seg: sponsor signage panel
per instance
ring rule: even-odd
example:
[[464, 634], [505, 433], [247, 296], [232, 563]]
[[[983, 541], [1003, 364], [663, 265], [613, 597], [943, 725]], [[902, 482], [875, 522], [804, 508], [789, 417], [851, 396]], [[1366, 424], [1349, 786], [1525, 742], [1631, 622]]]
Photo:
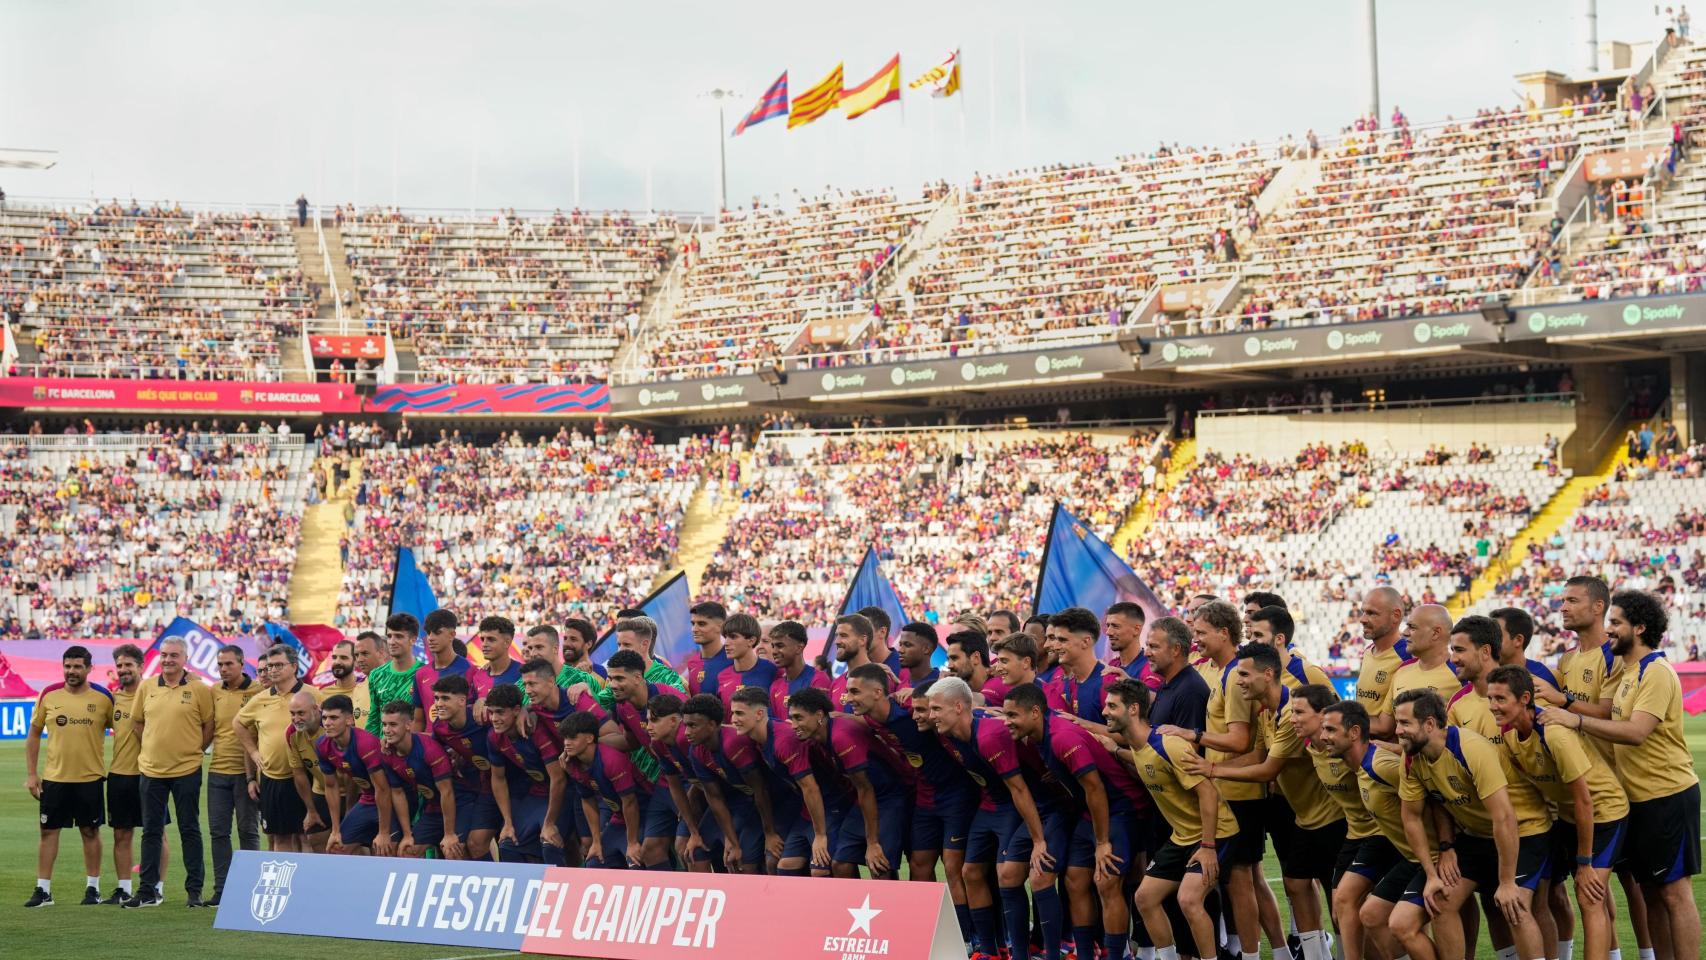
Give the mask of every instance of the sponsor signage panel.
[[944, 885], [901, 884], [881, 881], [559, 868], [544, 865], [272, 853], [240, 851], [235, 854], [214, 926], [221, 929], [446, 945], [482, 950], [519, 950], [550, 955], [631, 960], [747, 960], [754, 956], [839, 960], [963, 960], [966, 951]]
[[311, 355], [316, 358], [348, 358], [376, 360], [383, 359], [386, 353], [384, 337], [379, 336], [314, 335], [308, 338]]
[[116, 379], [12, 377], [0, 379], [0, 406], [11, 407], [89, 410], [120, 410], [272, 414], [313, 413], [354, 413], [362, 411], [361, 401], [351, 384], [325, 384], [223, 381], [137, 380]]
[[1706, 327], [1706, 295], [1694, 294], [1633, 299], [1550, 304], [1516, 310], [1516, 320], [1506, 330], [1506, 340], [1601, 338], [1639, 335], [1652, 332]]
[[783, 399], [825, 399], [843, 396], [916, 392], [947, 392], [965, 388], [986, 389], [1100, 377], [1103, 373], [1132, 370], [1131, 358], [1119, 347], [1110, 343], [1070, 348], [1002, 354], [986, 354], [903, 363], [789, 372], [789, 381], [780, 389]]
[[1497, 329], [1477, 313], [1307, 327], [1167, 339], [1153, 343], [1140, 362], [1143, 369], [1187, 369], [1249, 365], [1329, 361], [1336, 358], [1435, 350], [1466, 344], [1498, 342]]
[[619, 413], [656, 413], [743, 405], [756, 401], [776, 398], [775, 389], [765, 384], [756, 375], [662, 382], [639, 385], [611, 386], [610, 401], [612, 409]]

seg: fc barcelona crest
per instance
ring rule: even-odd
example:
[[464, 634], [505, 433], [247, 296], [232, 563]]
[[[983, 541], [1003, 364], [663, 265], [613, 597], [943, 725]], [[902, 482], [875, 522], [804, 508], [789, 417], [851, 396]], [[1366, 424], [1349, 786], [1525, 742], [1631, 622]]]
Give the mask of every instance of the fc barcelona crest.
[[259, 877], [251, 893], [250, 906], [251, 914], [255, 920], [263, 925], [279, 918], [287, 906], [291, 892], [291, 878], [297, 868], [296, 862], [269, 860], [262, 863]]

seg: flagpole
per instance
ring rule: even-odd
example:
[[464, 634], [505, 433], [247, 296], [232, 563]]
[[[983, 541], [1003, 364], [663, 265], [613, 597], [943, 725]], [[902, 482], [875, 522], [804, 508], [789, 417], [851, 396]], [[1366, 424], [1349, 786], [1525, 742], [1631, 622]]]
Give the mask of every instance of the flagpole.
[[1041, 563], [1038, 569], [1032, 607], [1032, 616], [1041, 615], [1040, 607], [1043, 588], [1043, 580], [1052, 548], [1053, 536], [1056, 525], [1059, 521], [1061, 510], [1061, 503], [1057, 500], [1051, 513], [1051, 518], [1045, 540], [1045, 548]]
[[404, 547], [398, 546], [394, 553], [392, 582], [387, 604], [387, 617], [389, 617], [394, 608], [397, 583], [400, 566], [401, 554]]

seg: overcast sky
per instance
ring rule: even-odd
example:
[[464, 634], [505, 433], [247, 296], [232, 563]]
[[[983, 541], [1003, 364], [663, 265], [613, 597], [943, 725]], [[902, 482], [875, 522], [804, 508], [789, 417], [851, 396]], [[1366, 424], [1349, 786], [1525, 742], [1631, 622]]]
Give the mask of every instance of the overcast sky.
[[[715, 203], [718, 137], [715, 105], [700, 94], [719, 85], [739, 92], [723, 117], [731, 203], [825, 187], [914, 187], [924, 180], [1062, 161], [1104, 160], [1166, 142], [1217, 144], [1342, 128], [1362, 106], [1359, 0], [1233, 0], [1174, 4], [1155, 0], [808, 3], [749, 0], [646, 3], [563, 0], [315, 0], [222, 2], [7, 0], [1, 4], [0, 146], [58, 149], [60, 165], [47, 173], [11, 172], [0, 183], [11, 196], [277, 203], [306, 190], [313, 200], [432, 207], [569, 207], [578, 193], [585, 207], [709, 210]], [[1513, 73], [1542, 68], [1579, 72], [1584, 60], [1579, 0], [1431, 0], [1380, 5], [1381, 104], [1423, 121], [1516, 101]], [[843, 59], [849, 86], [868, 76], [898, 50], [907, 82], [957, 47], [964, 52], [964, 96], [945, 101], [914, 95], [851, 122], [835, 113], [791, 133], [779, 119], [728, 140], [726, 133], [784, 68], [796, 96]], [[1599, 0], [1601, 39], [1645, 40], [1659, 32], [1652, 3]]]

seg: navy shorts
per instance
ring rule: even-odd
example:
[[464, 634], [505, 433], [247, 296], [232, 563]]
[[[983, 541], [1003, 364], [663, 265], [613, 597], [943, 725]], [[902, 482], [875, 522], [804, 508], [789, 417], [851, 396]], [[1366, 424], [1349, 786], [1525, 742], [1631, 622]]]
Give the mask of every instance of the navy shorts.
[[643, 824], [642, 837], [647, 839], [660, 838], [672, 838], [676, 836], [679, 818], [673, 796], [666, 787], [654, 788], [649, 799], [643, 794], [636, 793], [636, 798], [640, 803], [644, 820]]
[[[1044, 867], [1051, 872], [1061, 872], [1065, 870], [1070, 853], [1078, 819], [1081, 815], [1077, 808], [1064, 809], [1051, 807], [1039, 809], [1044, 835], [1044, 840], [1053, 863], [1052, 867]], [[1029, 862], [1033, 849], [1032, 838], [1021, 817], [1015, 810], [1014, 817], [1017, 826], [1000, 856], [1001, 862]]]
[[[762, 867], [765, 861], [764, 832], [756, 807], [750, 799], [742, 795], [724, 794], [737, 836], [743, 863]], [[724, 835], [721, 840], [726, 845], [730, 840]]]
[[529, 862], [541, 856], [541, 833], [549, 803], [547, 797], [517, 791], [510, 794], [511, 820], [515, 835], [515, 841], [500, 844], [499, 855], [502, 862]]
[[[371, 846], [377, 837], [379, 828], [378, 807], [373, 803], [358, 803], [348, 811], [340, 822], [339, 829], [340, 838], [345, 845], [358, 846]], [[402, 835], [400, 823], [392, 822], [391, 831], [393, 840], [400, 840]]]
[[[784, 860], [797, 858], [809, 861], [815, 833], [809, 814], [800, 806], [787, 813], [776, 812], [774, 822], [777, 833], [783, 840], [783, 850], [779, 859]], [[833, 829], [833, 819], [826, 813], [827, 827]]]
[[628, 868], [627, 853], [628, 836], [625, 822], [620, 814], [606, 817], [600, 833], [602, 851], [602, 860], [594, 860], [589, 856], [584, 866], [601, 867], [605, 869], [624, 869]]
[[[876, 798], [879, 829], [879, 842], [892, 872], [898, 872], [903, 857], [911, 802], [910, 792], [899, 791], [887, 794], [878, 794]], [[832, 855], [835, 861], [854, 864], [865, 864], [866, 826], [861, 807], [856, 803], [843, 815]]]
[[[1175, 883], [1181, 882], [1187, 873], [1201, 873], [1201, 868], [1191, 862], [1201, 846], [1197, 843], [1185, 844], [1174, 843], [1170, 838], [1154, 853], [1144, 876]], [[1224, 866], [1224, 854], [1217, 846], [1216, 850], [1217, 862]]]
[[1385, 836], [1377, 833], [1368, 837], [1346, 840], [1341, 848], [1339, 861], [1336, 866], [1333, 884], [1335, 888], [1344, 874], [1354, 874], [1375, 882], [1386, 876], [1393, 867], [1403, 860], [1402, 854]]
[[567, 817], [573, 823], [573, 834], [583, 840], [590, 840], [592, 835], [590, 825], [587, 821], [581, 802], [583, 795], [578, 786], [571, 778], [566, 785], [564, 803], [569, 809]]
[[931, 809], [916, 808], [910, 823], [910, 835], [907, 842], [908, 849], [915, 851], [944, 850], [965, 851], [972, 821], [977, 812], [979, 797], [974, 793], [965, 795], [954, 797], [937, 796]]
[[[1095, 843], [1094, 826], [1089, 816], [1085, 815], [1077, 822], [1072, 836], [1067, 862], [1067, 867], [1095, 868]], [[1113, 853], [1120, 861], [1122, 872], [1129, 869], [1132, 863], [1132, 848], [1129, 825], [1131, 814], [1127, 811], [1110, 809], [1108, 820], [1108, 838], [1113, 849]]]
[[1016, 811], [1010, 804], [990, 809], [978, 808], [970, 822], [966, 851], [967, 862], [994, 863], [1005, 847], [1012, 832], [1019, 819]]
[[[1558, 819], [1553, 825], [1550, 835], [1551, 844], [1549, 877], [1556, 882], [1572, 876], [1576, 867], [1577, 846], [1576, 825]], [[1628, 817], [1607, 823], [1596, 823], [1593, 832], [1593, 850], [1591, 867], [1608, 870], [1615, 864], [1622, 849], [1627, 832]]]
[[1329, 856], [1329, 850], [1335, 854], [1344, 847], [1348, 824], [1342, 817], [1320, 827], [1308, 829], [1292, 824], [1284, 830], [1286, 849], [1280, 856], [1283, 877], [1296, 880], [1316, 880], [1330, 885], [1335, 879], [1336, 856]]
[[1425, 873], [1417, 862], [1402, 859], [1395, 864], [1376, 883], [1370, 897], [1394, 904], [1407, 901], [1421, 907], [1422, 903], [1421, 891], [1425, 880]]
[[411, 826], [411, 834], [416, 844], [422, 846], [437, 846], [444, 838], [444, 822], [442, 813], [436, 812], [422, 812], [415, 819]]
[[[1460, 832], [1455, 843], [1459, 868], [1464, 879], [1475, 883], [1479, 889], [1490, 892], [1499, 885], [1499, 865], [1497, 848], [1494, 840]], [[1532, 890], [1547, 876], [1551, 839], [1549, 832], [1520, 837], [1515, 868], [1515, 879], [1519, 887]]]
[[457, 822], [459, 835], [465, 842], [472, 831], [490, 831], [495, 833], [502, 828], [502, 817], [494, 796], [490, 793], [465, 795], [457, 793]]

